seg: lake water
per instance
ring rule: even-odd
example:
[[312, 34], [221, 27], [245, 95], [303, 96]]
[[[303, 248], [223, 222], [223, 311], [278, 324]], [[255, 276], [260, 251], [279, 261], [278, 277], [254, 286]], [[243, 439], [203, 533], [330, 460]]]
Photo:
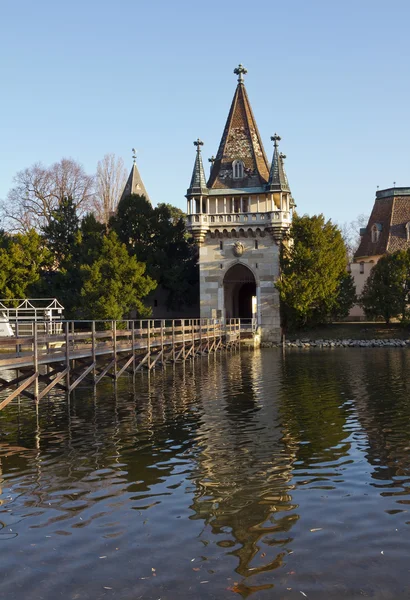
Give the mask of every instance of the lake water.
[[0, 413], [0, 598], [6, 600], [83, 600], [88, 599], [149, 600], [249, 598], [256, 599], [410, 598], [410, 352], [406, 349], [381, 349], [289, 350], [284, 357], [279, 349], [213, 355], [137, 377], [120, 379], [116, 390], [110, 380], [93, 389], [78, 389], [68, 402], [58, 391], [40, 403], [38, 414], [30, 400], [15, 401]]

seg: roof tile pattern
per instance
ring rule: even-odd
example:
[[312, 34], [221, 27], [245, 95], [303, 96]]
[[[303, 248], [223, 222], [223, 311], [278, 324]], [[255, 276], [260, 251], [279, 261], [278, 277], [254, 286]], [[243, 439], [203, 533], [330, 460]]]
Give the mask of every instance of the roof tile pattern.
[[202, 193], [204, 194], [208, 192], [206, 182], [201, 152], [198, 148], [196, 155], [192, 176], [190, 186], [188, 189], [188, 193]]
[[290, 191], [288, 182], [284, 167], [283, 159], [283, 155], [279, 154], [277, 146], [275, 144], [273, 157], [270, 171], [269, 180], [269, 189], [272, 191]]
[[[269, 165], [244, 85], [241, 81], [237, 86], [215, 161], [213, 165], [208, 183], [208, 189], [226, 189], [256, 187], [266, 184], [269, 178]], [[233, 160], [241, 160], [244, 164], [244, 177], [240, 179], [234, 179], [232, 166]]]
[[125, 197], [132, 194], [140, 195], [144, 195], [147, 201], [151, 202], [150, 198], [147, 192], [135, 162], [134, 162], [129, 176], [121, 197], [121, 201]]
[[[406, 225], [410, 222], [410, 195], [398, 195], [397, 190], [392, 190], [391, 196], [376, 197], [375, 203], [364, 234], [361, 239], [359, 247], [355, 254], [355, 260], [363, 257], [376, 256], [394, 252], [398, 250], [403, 250], [410, 249], [410, 243], [407, 239]], [[381, 229], [378, 241], [372, 241], [372, 226], [381, 224]]]

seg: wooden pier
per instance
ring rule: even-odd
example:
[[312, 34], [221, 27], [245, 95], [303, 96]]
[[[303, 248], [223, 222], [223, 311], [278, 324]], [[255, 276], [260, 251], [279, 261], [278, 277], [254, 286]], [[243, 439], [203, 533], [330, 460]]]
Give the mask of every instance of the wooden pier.
[[55, 387], [70, 393], [83, 381], [96, 385], [106, 376], [116, 380], [125, 373], [135, 374], [142, 369], [153, 370], [156, 366], [192, 359], [196, 356], [208, 354], [223, 348], [231, 349], [239, 345], [242, 331], [250, 331], [249, 322], [243, 323], [239, 318], [225, 321], [205, 319], [149, 320], [116, 321], [105, 322], [97, 321], [61, 321], [50, 330], [44, 322], [30, 322], [29, 335], [0, 338], [0, 396], [0, 411], [19, 395], [27, 396], [37, 403]]

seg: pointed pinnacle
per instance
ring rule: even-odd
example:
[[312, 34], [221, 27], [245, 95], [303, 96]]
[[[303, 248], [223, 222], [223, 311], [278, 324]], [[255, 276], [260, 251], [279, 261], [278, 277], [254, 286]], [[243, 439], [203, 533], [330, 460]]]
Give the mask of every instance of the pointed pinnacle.
[[274, 143], [275, 148], [276, 147], [278, 146], [278, 142], [281, 141], [281, 137], [276, 133], [272, 136], [271, 137], [271, 141], [275, 142]]
[[244, 80], [243, 75], [247, 74], [247, 69], [241, 64], [240, 63], [238, 67], [233, 70], [234, 74], [238, 75], [238, 81], [239, 83], [243, 83]]

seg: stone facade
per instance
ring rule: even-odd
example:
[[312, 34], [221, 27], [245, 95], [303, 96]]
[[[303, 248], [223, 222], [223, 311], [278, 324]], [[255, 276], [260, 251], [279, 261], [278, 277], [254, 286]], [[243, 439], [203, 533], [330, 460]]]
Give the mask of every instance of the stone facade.
[[194, 236], [199, 246], [200, 290], [200, 313], [202, 318], [230, 318], [253, 319], [264, 341], [279, 341], [281, 333], [280, 324], [279, 296], [274, 284], [279, 274], [279, 262], [280, 248], [284, 234], [289, 230], [294, 205], [284, 168], [284, 156], [278, 152], [279, 135], [273, 136], [274, 148], [272, 164], [268, 162], [243, 82], [243, 75], [246, 71], [241, 65], [234, 71], [240, 76], [216, 158], [209, 159], [212, 165], [208, 182], [205, 177], [201, 153], [203, 142], [199, 139], [194, 143], [197, 150], [191, 182], [187, 192], [187, 226]]
[[[225, 277], [231, 267], [238, 265], [242, 265], [250, 271], [255, 281], [257, 302], [255, 318], [261, 330], [263, 339], [280, 340], [279, 297], [274, 282], [279, 274], [279, 246], [269, 233], [263, 237], [231, 238], [226, 237], [212, 238], [209, 233], [200, 248], [200, 310], [202, 318], [231, 318], [238, 316], [233, 312], [232, 301], [229, 286], [224, 285]], [[242, 257], [235, 257], [234, 252], [234, 244], [238, 241], [243, 245], [244, 251]], [[259, 243], [255, 250], [255, 241]]]

